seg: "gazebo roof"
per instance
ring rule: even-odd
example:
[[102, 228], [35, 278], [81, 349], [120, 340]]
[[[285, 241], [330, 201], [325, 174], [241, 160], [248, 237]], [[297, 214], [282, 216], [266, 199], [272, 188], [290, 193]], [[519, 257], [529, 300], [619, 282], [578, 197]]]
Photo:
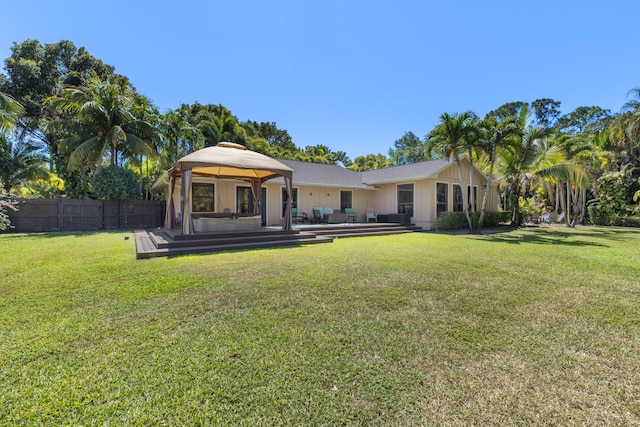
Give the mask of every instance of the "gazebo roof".
[[194, 176], [213, 176], [219, 178], [232, 178], [246, 180], [259, 180], [263, 182], [279, 176], [291, 178], [293, 174], [293, 169], [276, 160], [264, 155], [247, 149], [243, 145], [227, 142], [220, 142], [215, 146], [202, 149], [192, 153], [180, 159], [168, 172], [169, 176], [180, 176], [182, 170], [191, 169]]

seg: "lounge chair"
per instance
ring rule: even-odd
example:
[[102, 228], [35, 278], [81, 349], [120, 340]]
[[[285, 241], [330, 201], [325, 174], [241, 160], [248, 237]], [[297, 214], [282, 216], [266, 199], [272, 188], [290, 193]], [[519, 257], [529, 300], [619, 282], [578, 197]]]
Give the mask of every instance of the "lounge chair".
[[349, 222], [350, 218], [352, 223], [355, 223], [356, 218], [356, 214], [354, 210], [351, 208], [345, 208], [345, 212], [347, 216], [347, 222]]
[[370, 207], [367, 207], [365, 210], [365, 222], [371, 222], [371, 219], [373, 219], [373, 222], [377, 222], [376, 214], [375, 213], [374, 208]]
[[545, 212], [541, 214], [541, 221], [546, 224], [548, 224], [555, 223], [558, 217], [558, 216], [557, 212], [553, 211], [555, 212]]

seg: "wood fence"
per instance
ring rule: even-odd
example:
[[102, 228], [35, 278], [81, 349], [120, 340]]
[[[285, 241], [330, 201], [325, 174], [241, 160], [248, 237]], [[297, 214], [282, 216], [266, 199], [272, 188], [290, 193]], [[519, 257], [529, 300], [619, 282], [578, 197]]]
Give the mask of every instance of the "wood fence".
[[20, 199], [17, 206], [18, 212], [8, 211], [13, 228], [9, 231], [18, 232], [63, 231], [81, 231], [162, 227], [164, 219], [165, 201], [109, 201], [66, 199]]

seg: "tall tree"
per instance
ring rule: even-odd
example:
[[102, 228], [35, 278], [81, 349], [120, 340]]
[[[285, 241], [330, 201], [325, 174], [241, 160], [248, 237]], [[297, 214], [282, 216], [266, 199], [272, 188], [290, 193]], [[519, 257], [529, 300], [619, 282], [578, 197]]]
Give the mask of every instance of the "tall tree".
[[504, 104], [495, 110], [488, 113], [487, 116], [494, 117], [499, 120], [503, 120], [508, 117], [517, 117], [525, 105], [528, 109], [528, 103], [520, 101], [515, 101]]
[[49, 152], [49, 162], [51, 169], [58, 165], [58, 160], [67, 160], [58, 156], [57, 140], [60, 136], [47, 131], [45, 124], [54, 119], [48, 110], [42, 108], [42, 101], [49, 97], [58, 95], [60, 88], [66, 85], [80, 86], [92, 69], [101, 79], [114, 74], [114, 68], [93, 57], [83, 48], [77, 48], [72, 42], [65, 40], [50, 44], [42, 44], [35, 40], [27, 40], [21, 43], [14, 43], [11, 49], [12, 55], [4, 60], [8, 78], [4, 86], [4, 90], [24, 106], [25, 112], [18, 124], [20, 131], [20, 138], [33, 139], [43, 144]]
[[193, 123], [204, 137], [204, 146], [213, 146], [220, 142], [225, 141], [246, 145], [247, 138], [245, 130], [239, 124], [235, 116], [232, 115], [230, 111], [225, 108], [211, 110], [210, 106], [206, 106], [198, 111], [193, 118]]
[[241, 124], [248, 136], [252, 138], [264, 138], [272, 146], [282, 147], [284, 149], [294, 152], [297, 148], [293, 142], [291, 137], [285, 129], [278, 129], [275, 122], [257, 122], [249, 120]]
[[[460, 187], [462, 191], [463, 203], [463, 210], [469, 225], [470, 232], [474, 232], [474, 226], [469, 214], [469, 206], [465, 183], [463, 177], [460, 156], [468, 146], [469, 140], [473, 137], [476, 130], [476, 117], [474, 113], [469, 111], [460, 114], [456, 113], [452, 115], [444, 112], [440, 117], [440, 121], [436, 126], [427, 136], [427, 153], [434, 153], [443, 158], [453, 158], [457, 165]], [[474, 173], [471, 169], [469, 173]]]
[[394, 165], [400, 165], [419, 162], [427, 159], [425, 152], [425, 143], [412, 132], [405, 132], [405, 134], [399, 139], [394, 142], [394, 147], [389, 150], [388, 155]]
[[532, 102], [531, 107], [535, 116], [537, 125], [543, 129], [551, 128], [555, 126], [560, 113], [559, 109], [561, 102], [546, 98], [538, 99]]
[[587, 106], [581, 106], [569, 114], [559, 117], [557, 123], [558, 129], [567, 133], [575, 134], [587, 131], [596, 131], [601, 129], [606, 124], [603, 120], [611, 117], [611, 111], [595, 106], [585, 107]]
[[528, 108], [523, 108], [517, 120], [518, 131], [511, 144], [499, 152], [499, 167], [501, 175], [501, 184], [508, 194], [512, 211], [512, 226], [517, 227], [521, 224], [519, 198], [538, 184], [540, 179], [549, 178], [566, 179], [575, 181], [582, 180], [585, 175], [581, 166], [568, 160], [566, 152], [561, 146], [548, 144], [547, 139], [549, 131], [530, 125], [531, 114]]
[[84, 87], [69, 86], [62, 89], [59, 96], [47, 98], [45, 102], [53, 111], [68, 114], [70, 119], [52, 123], [48, 126], [63, 130], [69, 135], [60, 141], [62, 147], [70, 152], [69, 163], [70, 167], [87, 172], [88, 168], [101, 165], [104, 153], [108, 151], [111, 165], [119, 165], [119, 154], [139, 154], [152, 155], [154, 151], [152, 141], [156, 133], [155, 129], [147, 122], [136, 119], [133, 113], [136, 93], [125, 78], [113, 77], [103, 80], [94, 72]]
[[373, 170], [380, 169], [391, 166], [391, 162], [385, 155], [378, 153], [380, 154], [368, 154], [364, 156], [359, 156], [355, 158], [352, 164], [348, 166], [349, 169], [360, 172], [369, 170]]
[[8, 94], [0, 91], [0, 134], [3, 134], [16, 126], [16, 124], [20, 116], [24, 113], [24, 109], [21, 104]]
[[479, 148], [481, 149], [489, 164], [486, 184], [481, 209], [480, 217], [478, 221], [478, 231], [480, 234], [483, 223], [493, 178], [494, 169], [498, 151], [507, 147], [518, 133], [518, 129], [515, 117], [509, 116], [502, 120], [498, 120], [495, 116], [488, 116], [479, 123], [480, 137], [478, 143]]
[[44, 156], [38, 151], [38, 147], [28, 141], [8, 138], [5, 133], [0, 133], [0, 179], [6, 193], [17, 192], [18, 188], [26, 185], [29, 180], [48, 177]]
[[160, 136], [162, 141], [162, 154], [164, 166], [168, 168], [176, 162], [181, 157], [199, 149], [203, 148], [204, 141], [204, 137], [200, 131], [188, 121], [187, 111], [179, 109], [177, 110], [170, 110], [161, 116], [158, 124]]

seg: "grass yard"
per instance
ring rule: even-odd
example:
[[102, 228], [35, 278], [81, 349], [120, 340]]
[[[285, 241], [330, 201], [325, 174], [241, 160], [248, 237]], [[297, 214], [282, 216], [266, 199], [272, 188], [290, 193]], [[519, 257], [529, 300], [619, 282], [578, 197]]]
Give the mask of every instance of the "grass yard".
[[640, 425], [640, 230], [584, 227], [573, 230], [562, 228], [539, 228], [486, 236], [418, 234], [340, 239], [331, 244], [136, 261], [132, 233], [60, 234], [11, 234], [0, 236], [0, 425], [14, 425], [620, 425]]

